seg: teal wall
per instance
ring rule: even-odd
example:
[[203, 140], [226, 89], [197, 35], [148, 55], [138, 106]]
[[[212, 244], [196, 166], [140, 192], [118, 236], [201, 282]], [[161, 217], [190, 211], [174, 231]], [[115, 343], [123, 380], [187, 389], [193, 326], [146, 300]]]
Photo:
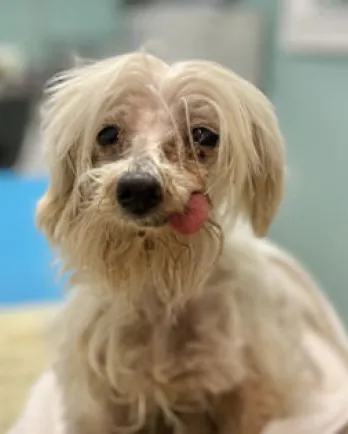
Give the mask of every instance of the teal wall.
[[103, 42], [109, 42], [112, 38], [116, 38], [119, 19], [118, 0], [0, 0], [0, 43], [7, 42], [18, 44], [28, 59], [36, 61], [43, 61], [45, 57], [49, 55], [53, 43], [69, 41], [76, 44], [98, 41]]
[[313, 55], [299, 56], [289, 55], [282, 52], [277, 45], [277, 18], [282, 0], [248, 0], [249, 4], [265, 12], [271, 25], [269, 36], [270, 49], [269, 56], [270, 62], [264, 78], [264, 88], [275, 104], [287, 144], [289, 170], [286, 195], [282, 209], [272, 229], [273, 238], [294, 253], [314, 274], [336, 303], [348, 323], [348, 197], [347, 193], [348, 179], [348, 55], [344, 57], [321, 57]]

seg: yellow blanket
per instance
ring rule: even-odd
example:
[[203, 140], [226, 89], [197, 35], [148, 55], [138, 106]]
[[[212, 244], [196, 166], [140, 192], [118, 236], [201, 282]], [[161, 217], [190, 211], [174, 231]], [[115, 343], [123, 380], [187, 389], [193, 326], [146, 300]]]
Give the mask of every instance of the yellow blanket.
[[5, 433], [20, 412], [25, 402], [29, 388], [44, 369], [50, 365], [51, 361], [51, 350], [45, 337], [46, 333], [49, 328], [49, 322], [54, 316], [58, 308], [52, 307], [20, 309], [13, 311], [0, 311], [0, 431], [1, 434]]

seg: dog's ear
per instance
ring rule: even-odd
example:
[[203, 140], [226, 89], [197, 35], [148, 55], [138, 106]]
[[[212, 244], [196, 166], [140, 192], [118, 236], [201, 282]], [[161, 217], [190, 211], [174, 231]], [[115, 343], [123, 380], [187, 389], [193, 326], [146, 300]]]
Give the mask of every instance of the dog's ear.
[[274, 108], [265, 95], [252, 84], [231, 73], [227, 73], [226, 78], [226, 99], [221, 99], [224, 106], [220, 116], [220, 134], [227, 145], [220, 147], [220, 159], [219, 169], [225, 164], [224, 171], [229, 178], [226, 183], [233, 193], [232, 206], [237, 207], [250, 221], [257, 236], [264, 236], [267, 232], [282, 199], [285, 164], [285, 159], [283, 142]]
[[59, 239], [59, 230], [63, 216], [66, 210], [71, 207], [70, 198], [74, 183], [74, 169], [71, 164], [71, 159], [67, 155], [63, 160], [58, 163], [54, 171], [51, 172], [49, 185], [43, 196], [38, 203], [36, 213], [36, 223], [40, 230], [42, 230], [51, 244], [55, 245]]
[[260, 236], [265, 235], [276, 213], [282, 198], [284, 183], [284, 160], [282, 138], [279, 131], [276, 119], [273, 114], [267, 113], [265, 118], [260, 119], [252, 122], [252, 136], [254, 148], [256, 152], [257, 162], [253, 166], [250, 177], [248, 181], [247, 192], [250, 216], [255, 233]]
[[[46, 90], [46, 97], [41, 105], [41, 139], [49, 171], [49, 185], [46, 192], [40, 200], [37, 207], [36, 218], [37, 225], [45, 234], [50, 243], [54, 246], [59, 240], [59, 234], [64, 214], [71, 206], [71, 196], [74, 186], [76, 171], [75, 163], [76, 159], [76, 143], [78, 134], [75, 125], [78, 120], [76, 116], [76, 105], [78, 97], [74, 86], [70, 83], [76, 74], [68, 71], [55, 76], [48, 84]], [[68, 214], [63, 219], [69, 219]]]

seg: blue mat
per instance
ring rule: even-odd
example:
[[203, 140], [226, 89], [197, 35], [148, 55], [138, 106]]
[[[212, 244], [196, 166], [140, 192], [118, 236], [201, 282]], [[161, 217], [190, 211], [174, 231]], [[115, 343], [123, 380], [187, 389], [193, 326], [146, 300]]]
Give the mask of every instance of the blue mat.
[[0, 305], [48, 302], [60, 300], [63, 286], [57, 282], [57, 270], [52, 266], [53, 256], [44, 238], [36, 229], [34, 221], [36, 204], [39, 198], [45, 190], [47, 183], [47, 179], [29, 179], [15, 175], [10, 172], [0, 172], [0, 179]]

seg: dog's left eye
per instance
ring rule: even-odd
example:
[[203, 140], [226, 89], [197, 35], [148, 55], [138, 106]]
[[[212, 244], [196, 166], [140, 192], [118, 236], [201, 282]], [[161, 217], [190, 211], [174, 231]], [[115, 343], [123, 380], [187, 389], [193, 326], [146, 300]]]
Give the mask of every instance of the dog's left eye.
[[104, 146], [111, 146], [116, 144], [118, 140], [119, 136], [119, 131], [118, 127], [113, 125], [110, 125], [105, 127], [101, 130], [100, 131], [97, 136], [97, 141], [99, 145]]
[[219, 138], [218, 134], [217, 134], [211, 130], [205, 127], [197, 127], [192, 129], [192, 136], [193, 142], [199, 144], [199, 145], [204, 147], [213, 148], [217, 146]]

